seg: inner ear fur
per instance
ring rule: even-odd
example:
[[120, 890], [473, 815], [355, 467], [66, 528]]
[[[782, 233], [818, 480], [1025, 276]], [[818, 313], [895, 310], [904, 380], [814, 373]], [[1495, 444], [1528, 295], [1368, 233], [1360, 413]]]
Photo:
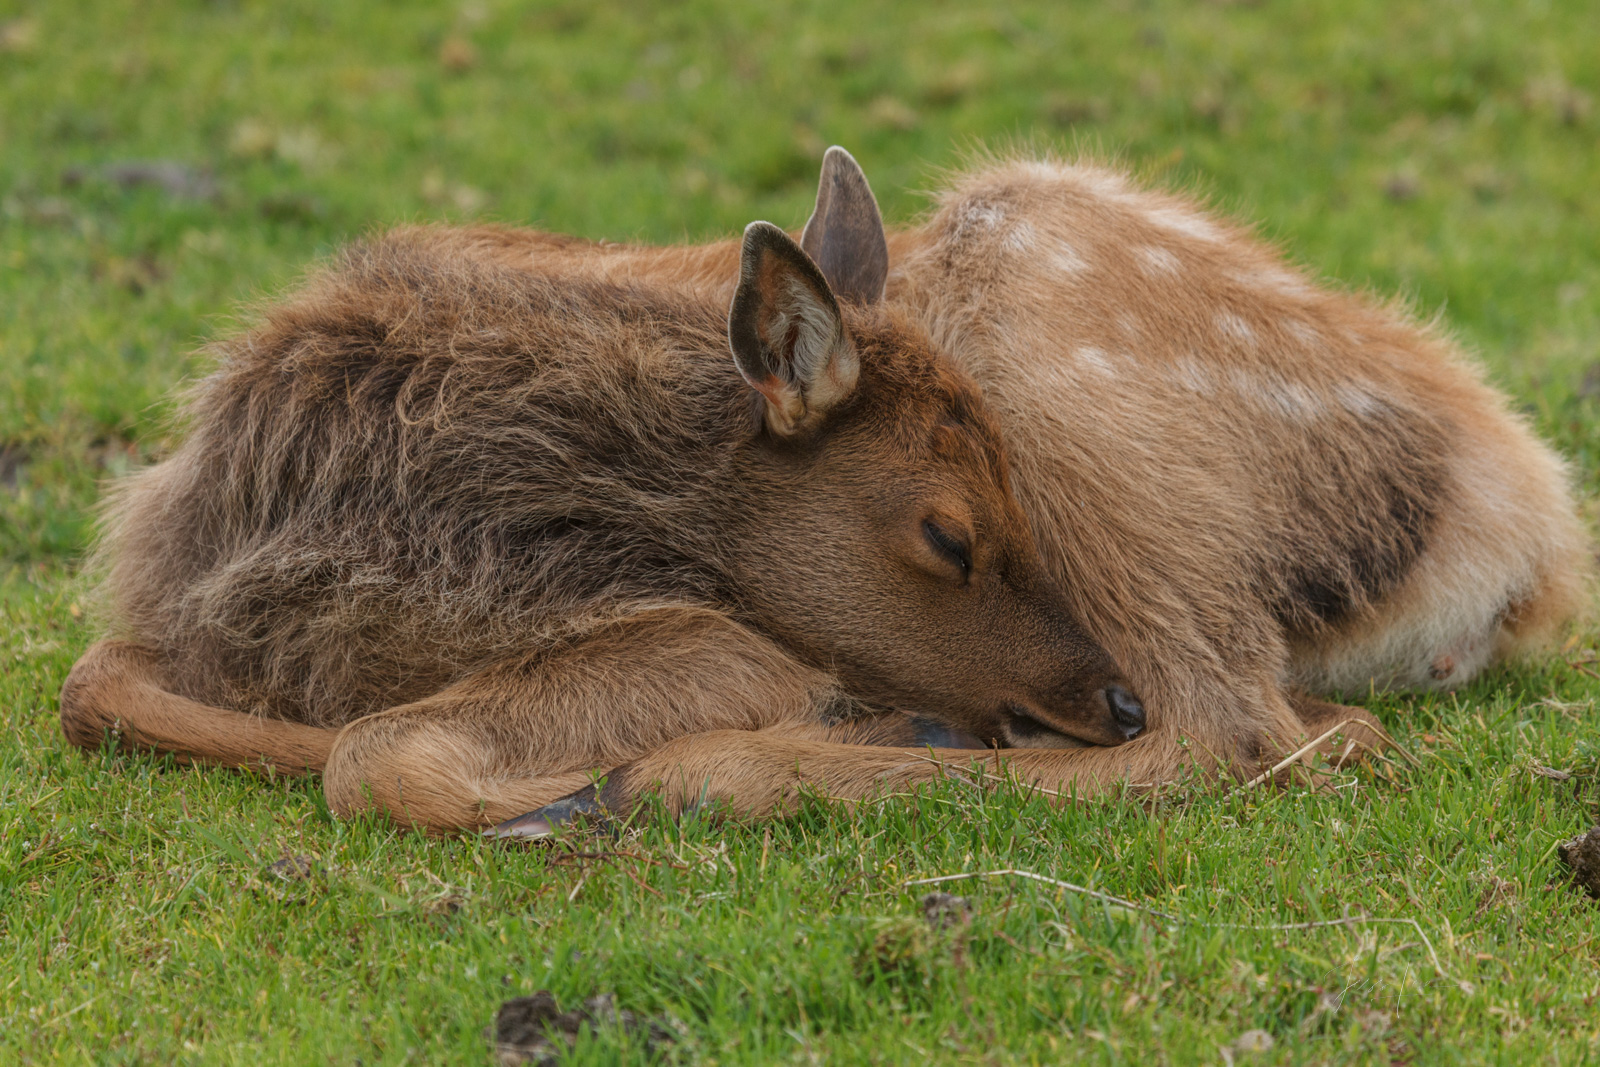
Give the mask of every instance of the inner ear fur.
[[801, 236], [801, 248], [813, 259], [840, 298], [863, 304], [874, 304], [882, 299], [889, 267], [888, 250], [880, 210], [865, 175], [858, 163], [843, 147], [833, 145], [824, 155], [815, 208]]
[[766, 424], [775, 433], [787, 437], [812, 427], [854, 391], [859, 374], [859, 358], [843, 326], [838, 302], [820, 270], [786, 233], [769, 222], [753, 222], [746, 228], [742, 246], [740, 279], [727, 318], [729, 343], [736, 365], [747, 382], [766, 399]]

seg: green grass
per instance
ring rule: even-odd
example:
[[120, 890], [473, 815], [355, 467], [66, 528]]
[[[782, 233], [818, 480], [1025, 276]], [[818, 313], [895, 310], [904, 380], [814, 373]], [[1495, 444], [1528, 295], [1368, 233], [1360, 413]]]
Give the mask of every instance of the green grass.
[[[911, 219], [936, 172], [974, 144], [1018, 141], [1116, 154], [1154, 181], [1200, 190], [1339, 283], [1402, 294], [1448, 324], [1571, 459], [1592, 511], [1600, 460], [1600, 23], [1589, 0], [1467, 0], [1403, 6], [1369, 0], [1194, 4], [724, 3], [369, 5], [350, 2], [0, 3], [0, 1021], [0, 1062], [487, 1063], [482, 1033], [503, 997], [549, 987], [568, 1008], [596, 991], [680, 1026], [679, 1056], [689, 1061], [1214, 1063], [1244, 1030], [1266, 1029], [1277, 1043], [1240, 1063], [1579, 1063], [1600, 1060], [1600, 909], [1564, 884], [1554, 844], [1596, 819], [1600, 750], [1592, 631], [1547, 665], [1497, 673], [1453, 696], [1385, 699], [1374, 705], [1422, 766], [1361, 769], [1332, 792], [1207, 790], [1054, 809], [1033, 798], [954, 786], [849, 812], [821, 801], [770, 827], [642, 817], [621, 841], [585, 839], [534, 850], [419, 838], [328, 816], [316, 787], [68, 750], [55, 725], [56, 692], [89, 635], [72, 569], [85, 546], [98, 480], [166, 448], [169, 390], [205, 363], [195, 348], [349, 237], [403, 220], [490, 217], [593, 236], [669, 241], [730, 232], [755, 217], [792, 225], [805, 218], [822, 147], [844, 142], [866, 165], [891, 219]], [[957, 886], [977, 908], [966, 932], [928, 932], [905, 880], [1009, 866], [1076, 882], [1188, 919], [1180, 925], [1013, 877]], [[192, 199], [106, 180], [108, 164], [167, 159], [213, 175], [215, 194]], [[1207, 925], [1298, 923], [1358, 915], [1417, 921], [1268, 932]], [[615, 1033], [582, 1042], [577, 1062], [641, 1060]], [[310, 880], [284, 882], [267, 868], [286, 853], [318, 858]]]

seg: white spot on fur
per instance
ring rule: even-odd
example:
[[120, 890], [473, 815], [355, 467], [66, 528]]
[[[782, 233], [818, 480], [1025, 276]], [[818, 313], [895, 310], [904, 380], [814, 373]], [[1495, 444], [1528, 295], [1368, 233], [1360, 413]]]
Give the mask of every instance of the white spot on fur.
[[1310, 388], [1300, 383], [1288, 381], [1274, 374], [1253, 374], [1238, 367], [1228, 371], [1229, 383], [1241, 398], [1261, 409], [1293, 421], [1310, 421], [1326, 413], [1325, 405]]
[[1074, 358], [1079, 362], [1093, 369], [1107, 377], [1115, 377], [1115, 372], [1111, 362], [1106, 353], [1101, 349], [1091, 346], [1083, 346], [1074, 350]]
[[1005, 207], [980, 198], [974, 198], [958, 205], [949, 232], [949, 239], [958, 244], [970, 240], [986, 238], [994, 234], [1006, 219]]
[[1037, 242], [1037, 233], [1032, 224], [1025, 220], [1019, 220], [1010, 229], [1001, 242], [1002, 248], [1008, 252], [1018, 254], [1027, 252], [1034, 248]]
[[1253, 346], [1256, 341], [1256, 334], [1253, 328], [1240, 317], [1230, 312], [1220, 312], [1214, 317], [1215, 328], [1227, 338], [1244, 344]]
[[962, 216], [961, 227], [963, 232], [971, 229], [994, 230], [1004, 221], [1006, 214], [1003, 207], [980, 200], [969, 204]]
[[1191, 356], [1182, 356], [1168, 370], [1169, 377], [1179, 386], [1200, 395], [1210, 395], [1215, 392], [1216, 384], [1206, 366]]
[[1112, 171], [1093, 169], [1078, 169], [1074, 175], [1082, 187], [1091, 192], [1104, 197], [1115, 199], [1122, 197], [1128, 192], [1128, 186], [1124, 176]]
[[1302, 298], [1310, 294], [1313, 290], [1304, 280], [1287, 271], [1272, 267], [1268, 267], [1263, 269], [1231, 273], [1231, 277], [1238, 284], [1248, 289], [1268, 292], [1280, 296], [1292, 298]]
[[1312, 288], [1298, 275], [1276, 268], [1268, 268], [1257, 273], [1263, 285], [1285, 296], [1299, 298], [1311, 294]]
[[1301, 343], [1309, 348], [1321, 348], [1323, 341], [1322, 336], [1311, 326], [1298, 319], [1284, 319], [1281, 324], [1284, 331]]
[[1367, 389], [1350, 382], [1342, 382], [1335, 385], [1333, 391], [1335, 399], [1343, 409], [1358, 417], [1367, 418], [1380, 414], [1386, 410], [1387, 404]]
[[1326, 413], [1324, 403], [1307, 387], [1300, 383], [1284, 381], [1272, 382], [1267, 391], [1268, 400], [1284, 417], [1299, 421], [1310, 421]]
[[1089, 269], [1089, 264], [1078, 252], [1073, 246], [1063, 241], [1055, 243], [1047, 255], [1045, 260], [1055, 269], [1064, 273], [1073, 274], [1080, 273]]
[[[1104, 350], [1089, 345], [1077, 348], [1060, 350], [1058, 358], [1026, 360], [1019, 368], [1033, 384], [1040, 395], [1081, 395], [1086, 378], [1112, 379], [1116, 377], [1111, 358]], [[1003, 343], [1018, 340], [1002, 329], [999, 336]], [[1109, 397], [1107, 402], [1112, 402], [1117, 398]]]
[[1177, 256], [1168, 249], [1152, 245], [1142, 245], [1134, 250], [1144, 274], [1151, 277], [1174, 276], [1180, 272], [1181, 263]]
[[1150, 223], [1197, 240], [1209, 242], [1218, 242], [1221, 238], [1220, 232], [1212, 223], [1200, 216], [1174, 207], [1158, 207], [1148, 210], [1145, 217]]

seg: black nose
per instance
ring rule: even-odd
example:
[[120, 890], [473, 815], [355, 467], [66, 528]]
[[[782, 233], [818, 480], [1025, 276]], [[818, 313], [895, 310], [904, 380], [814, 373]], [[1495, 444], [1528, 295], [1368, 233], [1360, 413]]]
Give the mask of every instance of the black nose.
[[1130, 741], [1144, 731], [1146, 724], [1146, 714], [1142, 705], [1133, 694], [1120, 686], [1112, 685], [1105, 688], [1104, 692], [1106, 699], [1116, 723], [1121, 727], [1126, 738]]

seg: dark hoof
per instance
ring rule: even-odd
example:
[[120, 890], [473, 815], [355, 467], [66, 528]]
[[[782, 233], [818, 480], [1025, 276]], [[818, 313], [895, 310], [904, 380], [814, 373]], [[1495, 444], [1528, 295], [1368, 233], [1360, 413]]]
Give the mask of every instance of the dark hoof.
[[911, 720], [914, 726], [914, 743], [919, 746], [925, 746], [941, 749], [984, 749], [988, 747], [977, 737], [964, 731], [921, 716], [913, 716]]
[[591, 785], [531, 812], [504, 822], [483, 832], [484, 836], [500, 839], [534, 839], [546, 837], [555, 833], [557, 828], [578, 818], [601, 820], [607, 813], [599, 801], [596, 788]]

